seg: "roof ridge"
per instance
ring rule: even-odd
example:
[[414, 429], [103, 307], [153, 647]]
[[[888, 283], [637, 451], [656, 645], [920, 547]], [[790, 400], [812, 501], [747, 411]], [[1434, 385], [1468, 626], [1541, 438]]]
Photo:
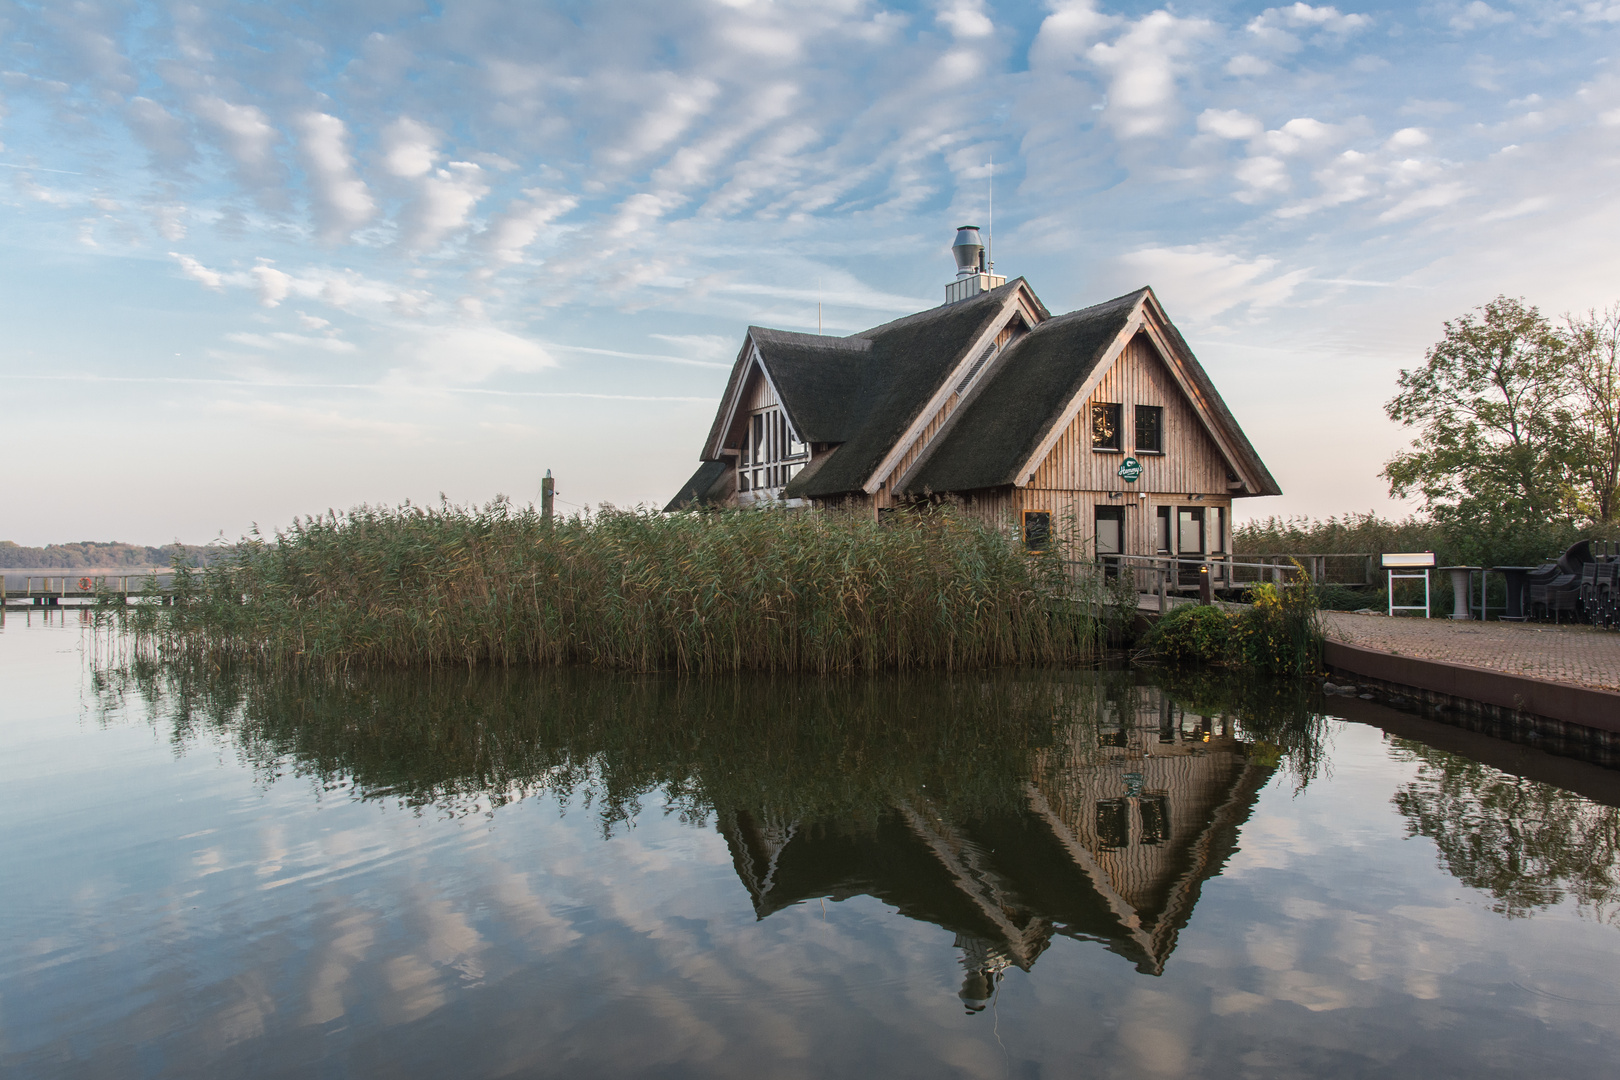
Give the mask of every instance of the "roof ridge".
[[921, 320], [953, 312], [959, 312], [969, 305], [983, 303], [988, 297], [1005, 295], [1008, 290], [1015, 289], [1019, 283], [1026, 282], [1022, 276], [1009, 280], [1002, 285], [979, 294], [967, 300], [954, 303], [946, 303], [901, 317], [858, 332], [849, 336], [853, 338], [863, 338], [868, 335], [891, 330], [914, 321]]
[[1076, 310], [1053, 316], [1031, 329], [1034, 333], [1056, 325], [1060, 326], [1079, 318], [1103, 313], [1104, 310], [1118, 306], [1128, 306], [1138, 302], [1151, 291], [1150, 287], [1144, 286], [1126, 294]]
[[747, 332], [749, 336], [769, 341], [794, 344], [808, 347], [862, 351], [869, 351], [873, 343], [868, 339], [849, 336], [833, 336], [781, 330], [773, 328], [750, 325]]

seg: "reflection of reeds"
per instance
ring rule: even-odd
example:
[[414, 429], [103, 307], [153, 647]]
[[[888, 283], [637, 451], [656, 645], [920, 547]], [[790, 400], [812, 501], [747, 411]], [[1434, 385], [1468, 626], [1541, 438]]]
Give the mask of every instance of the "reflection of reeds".
[[840, 513], [752, 512], [670, 516], [614, 509], [548, 524], [536, 512], [500, 502], [481, 508], [358, 509], [302, 522], [271, 540], [244, 541], [233, 557], [200, 570], [178, 569], [172, 607], [139, 606], [123, 615], [127, 625], [169, 654], [287, 666], [538, 665], [588, 664], [643, 671], [839, 671], [1054, 663], [1084, 659], [1095, 654], [1100, 624], [1093, 605], [1050, 602], [1062, 585], [1051, 560], [1025, 557], [994, 530], [946, 509], [901, 516], [883, 524]]
[[[867, 827], [903, 804], [922, 804], [961, 819], [1020, 812], [1039, 761], [1090, 764], [1113, 755], [1104, 731], [1160, 726], [1158, 692], [1139, 693], [1134, 673], [1104, 671], [905, 673], [850, 677], [748, 675], [718, 678], [615, 674], [587, 669], [269, 673], [261, 669], [182, 663], [158, 664], [106, 648], [94, 663], [94, 686], [103, 714], [114, 716], [133, 700], [162, 725], [178, 752], [202, 742], [232, 747], [266, 783], [295, 777], [324, 791], [461, 815], [542, 793], [596, 810], [605, 829], [636, 818], [649, 796], [667, 811], [702, 821], [718, 810], [745, 810], [763, 819], [840, 821], [852, 827]], [[1263, 698], [1259, 737], [1279, 740], [1282, 754], [1318, 758], [1319, 727], [1303, 698]], [[1187, 710], [1236, 717], [1239, 739], [1251, 739], [1239, 695], [1254, 692], [1254, 679], [1188, 683]]]

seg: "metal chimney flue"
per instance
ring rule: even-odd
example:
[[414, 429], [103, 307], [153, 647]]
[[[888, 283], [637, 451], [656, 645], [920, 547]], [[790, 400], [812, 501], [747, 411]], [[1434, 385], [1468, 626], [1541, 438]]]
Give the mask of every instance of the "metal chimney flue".
[[963, 225], [958, 228], [952, 251], [956, 261], [958, 278], [984, 271], [984, 247], [977, 225]]
[[952, 251], [957, 267], [956, 279], [946, 286], [946, 303], [950, 304], [967, 299], [1005, 284], [1005, 277], [993, 274], [987, 260], [987, 250], [977, 225], [963, 225], [958, 228]]

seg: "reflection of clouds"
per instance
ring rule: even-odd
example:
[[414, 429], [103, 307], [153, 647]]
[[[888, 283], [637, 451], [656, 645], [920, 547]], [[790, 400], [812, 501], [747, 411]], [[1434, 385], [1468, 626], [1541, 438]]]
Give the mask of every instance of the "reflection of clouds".
[[420, 1019], [444, 1004], [445, 994], [439, 972], [423, 958], [415, 954], [407, 954], [387, 959], [383, 964], [383, 977], [389, 993], [375, 1004], [384, 1024], [402, 1024]]
[[1137, 986], [1130, 994], [1119, 1030], [1119, 1040], [1127, 1056], [1140, 1071], [1155, 1075], [1180, 1076], [1186, 1071], [1190, 1056], [1188, 1032], [1194, 1027], [1196, 1016], [1190, 1003], [1177, 995]]
[[[1525, 1075], [1600, 1075], [1620, 1034], [1614, 994], [1615, 932], [1556, 906], [1533, 919], [1506, 921], [1479, 903], [1454, 904], [1458, 885], [1438, 868], [1426, 839], [1404, 840], [1387, 796], [1408, 774], [1376, 741], [1343, 736], [1334, 775], [1295, 796], [1285, 785], [1266, 788], [1226, 871], [1209, 879], [1166, 978], [1145, 977], [1094, 944], [1058, 937], [1031, 974], [1009, 969], [992, 1012], [968, 1017], [955, 997], [963, 978], [950, 931], [907, 919], [870, 896], [789, 906], [757, 922], [721, 836], [662, 815], [653, 794], [635, 826], [604, 842], [593, 812], [558, 817], [556, 802], [540, 797], [459, 817], [330, 797], [317, 804], [297, 784], [271, 785], [245, 803], [246, 770], [204, 761], [185, 776], [189, 798], [178, 808], [149, 794], [175, 782], [166, 746], [152, 747], [151, 773], [117, 788], [118, 802], [163, 806], [118, 839], [139, 858], [80, 867], [72, 843], [31, 888], [27, 942], [0, 941], [0, 995], [7, 1012], [0, 1073], [71, 1042], [84, 1072], [109, 1072], [138, 1048], [179, 1074], [228, 1075], [307, 1071], [316, 1036], [326, 1072], [407, 1076], [702, 1074], [706, 1076], [1036, 1075], [1046, 1063], [1112, 1077], [1307, 1073], [1325, 1059], [1343, 1074], [1415, 1075], [1434, 1060]], [[18, 888], [0, 875], [0, 901]], [[274, 864], [274, 890], [259, 871]]]
[[366, 955], [376, 936], [367, 916], [357, 912], [350, 912], [336, 920], [333, 929], [338, 932], [319, 949], [320, 965], [314, 975], [306, 997], [307, 1008], [302, 1021], [306, 1024], [321, 1025], [340, 1018], [345, 1012], [343, 990], [349, 982], [354, 967]]

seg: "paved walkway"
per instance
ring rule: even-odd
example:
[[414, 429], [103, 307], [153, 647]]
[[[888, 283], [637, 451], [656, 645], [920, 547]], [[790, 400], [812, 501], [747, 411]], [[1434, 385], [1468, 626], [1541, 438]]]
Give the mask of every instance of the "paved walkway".
[[1620, 690], [1620, 632], [1573, 625], [1460, 622], [1449, 620], [1322, 612], [1324, 631], [1328, 638], [1405, 657], [1442, 661], [1535, 679], [1609, 690]]

